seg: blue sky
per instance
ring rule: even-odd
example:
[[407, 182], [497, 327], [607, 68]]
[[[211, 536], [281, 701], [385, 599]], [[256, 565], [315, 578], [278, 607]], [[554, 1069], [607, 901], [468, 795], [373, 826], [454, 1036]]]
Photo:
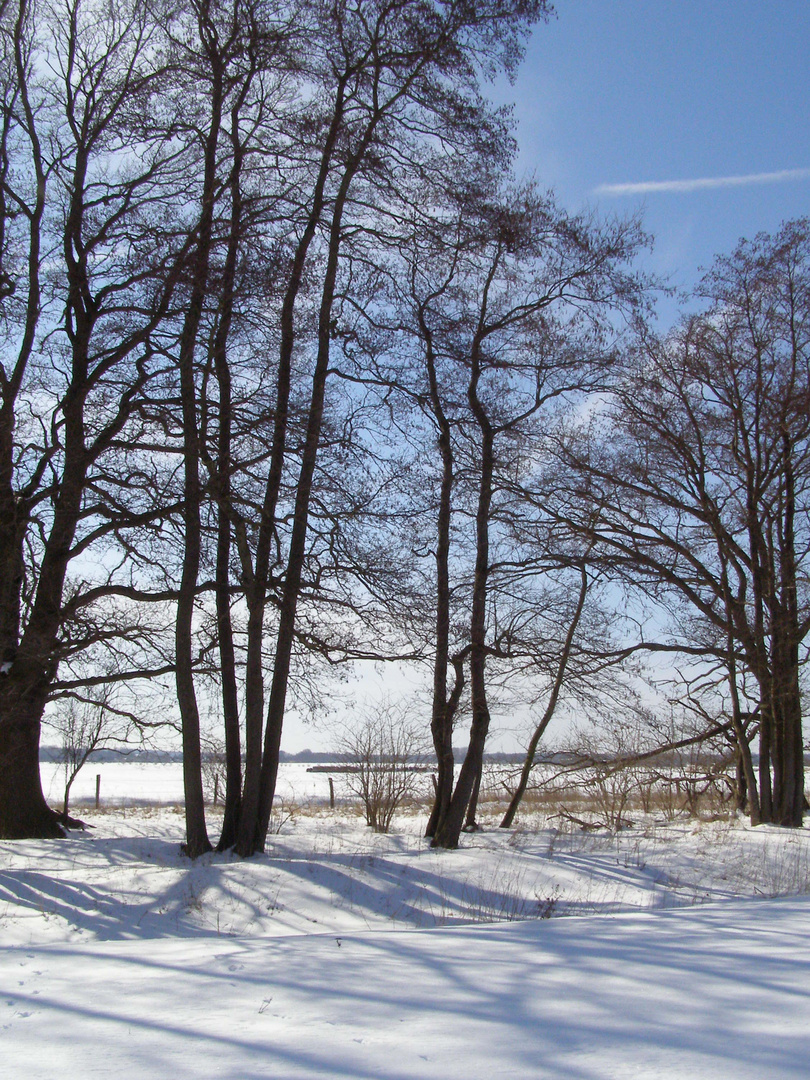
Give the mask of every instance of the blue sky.
[[[810, 214], [810, 0], [556, 0], [557, 18], [536, 29], [514, 87], [496, 86], [498, 101], [514, 101], [520, 147], [518, 173], [534, 175], [571, 212], [591, 205], [604, 214], [624, 214], [641, 208], [646, 229], [656, 236], [656, 247], [645, 265], [685, 289], [699, 280], [698, 266], [709, 266], [716, 254], [731, 253], [740, 237], [776, 231], [784, 220]], [[414, 673], [389, 667], [347, 687], [348, 695], [414, 694]], [[285, 723], [284, 749], [331, 745], [328, 733], [305, 726], [292, 714]], [[604, 186], [702, 180], [727, 181], [675, 191], [652, 187], [644, 193], [609, 193]], [[517, 749], [518, 740], [496, 723], [491, 748]], [[675, 318], [675, 301], [660, 301], [662, 324]], [[739, 182], [736, 178], [795, 172], [778, 180]], [[456, 734], [457, 746], [466, 741], [463, 726]], [[562, 727], [558, 719], [551, 735], [558, 736]]]
[[[520, 147], [518, 171], [554, 189], [560, 202], [571, 211], [590, 204], [606, 214], [642, 210], [645, 227], [656, 236], [655, 252], [645, 263], [680, 287], [689, 287], [717, 253], [731, 252], [740, 237], [777, 229], [783, 220], [810, 214], [810, 0], [557, 0], [557, 17], [535, 31], [516, 83], [507, 93], [514, 101]], [[697, 180], [714, 180], [714, 184], [628, 190], [622, 186]], [[662, 317], [671, 319], [673, 304], [663, 304]]]

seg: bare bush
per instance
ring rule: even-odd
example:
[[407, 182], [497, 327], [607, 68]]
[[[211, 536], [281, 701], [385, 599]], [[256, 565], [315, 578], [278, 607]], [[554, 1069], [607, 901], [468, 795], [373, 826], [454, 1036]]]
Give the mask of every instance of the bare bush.
[[80, 771], [89, 759], [103, 750], [113, 750], [124, 753], [130, 748], [135, 726], [130, 715], [113, 706], [111, 688], [103, 686], [86, 691], [82, 696], [76, 693], [59, 701], [47, 722], [60, 738], [60, 761], [64, 768], [65, 783], [61, 815], [64, 820], [68, 820], [71, 789]]
[[367, 824], [376, 832], [388, 833], [396, 809], [416, 792], [426, 747], [426, 740], [424, 728], [410, 716], [402, 705], [385, 700], [379, 704], [370, 707], [345, 725], [336, 749], [347, 761], [346, 786], [361, 800]]
[[728, 811], [735, 792], [735, 780], [729, 770], [733, 765], [724, 743], [710, 742], [708, 737], [699, 741], [688, 732], [673, 727], [666, 730], [645, 714], [603, 726], [593, 725], [576, 731], [566, 749], [573, 763], [561, 770], [566, 779], [565, 802], [576, 801], [599, 820], [586, 823], [616, 830], [631, 824], [627, 815], [634, 810], [645, 814], [662, 813], [668, 821], [681, 816], [721, 816]]

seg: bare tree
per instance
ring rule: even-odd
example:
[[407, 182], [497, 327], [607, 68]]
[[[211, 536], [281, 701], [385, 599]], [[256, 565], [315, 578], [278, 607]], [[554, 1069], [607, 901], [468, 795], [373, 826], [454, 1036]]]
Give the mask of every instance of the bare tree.
[[[565, 479], [570, 492], [562, 512], [627, 579], [670, 611], [670, 639], [660, 647], [724, 667], [754, 818], [789, 826], [800, 826], [805, 805], [800, 674], [810, 617], [805, 568], [810, 548], [808, 481], [810, 477], [810, 224], [800, 221], [786, 224], [778, 234], [743, 243], [704, 278], [701, 293], [708, 303], [706, 313], [688, 318], [664, 340], [644, 333], [631, 355], [610, 407], [563, 443], [562, 461], [571, 468]], [[747, 711], [739, 689], [747, 671], [758, 685], [759, 776], [757, 789], [742, 722]], [[602, 509], [597, 525], [584, 523], [583, 510], [590, 514], [595, 501]]]
[[[120, 440], [126, 443], [142, 392], [156, 373], [151, 336], [166, 314], [177, 278], [171, 273], [184, 239], [173, 226], [155, 229], [157, 205], [185, 166], [184, 149], [148, 120], [151, 102], [164, 85], [165, 61], [161, 27], [139, 0], [110, 9], [91, 4], [69, 4], [59, 10], [22, 1], [3, 15], [4, 58], [16, 77], [5, 81], [16, 144], [4, 187], [5, 206], [13, 203], [27, 255], [15, 270], [1, 384], [2, 524], [0, 564], [5, 662], [0, 687], [0, 752], [4, 773], [0, 807], [0, 833], [5, 836], [58, 835], [62, 829], [43, 799], [38, 772], [38, 745], [42, 714], [60, 661], [65, 587], [70, 562], [115, 531], [118, 523], [98, 496], [108, 482], [104, 462]], [[99, 488], [88, 494], [91, 476]]]
[[420, 720], [401, 705], [385, 699], [378, 704], [367, 706], [363, 712], [345, 725], [335, 748], [348, 765], [345, 784], [362, 802], [367, 824], [376, 832], [387, 833], [395, 813], [404, 800], [416, 793], [426, 746], [424, 728]]
[[130, 712], [115, 705], [111, 688], [107, 685], [80, 695], [75, 692], [60, 699], [47, 720], [48, 726], [58, 734], [61, 746], [61, 759], [65, 772], [65, 785], [61, 818], [68, 824], [70, 795], [73, 783], [86, 763], [99, 751], [112, 749], [125, 752], [133, 746], [133, 734], [137, 734], [137, 723]]
[[[456, 847], [464, 820], [473, 824], [485, 744], [490, 722], [486, 674], [487, 660], [509, 648], [492, 623], [493, 570], [503, 559], [501, 513], [512, 497], [524, 454], [542, 413], [593, 386], [612, 356], [602, 340], [603, 318], [610, 305], [630, 307], [639, 298], [638, 285], [622, 268], [642, 238], [633, 222], [599, 230], [593, 222], [569, 218], [547, 197], [525, 188], [469, 205], [442, 258], [418, 259], [411, 275], [411, 300], [426, 364], [427, 392], [423, 395], [437, 428], [442, 474], [437, 553], [438, 617], [433, 709], [437, 751], [445, 754], [452, 733], [452, 704], [462, 685], [459, 671], [452, 694], [447, 697], [448, 641], [447, 575], [451, 502], [459, 497], [457, 459], [461, 454], [469, 504], [464, 510], [475, 520], [469, 602], [468, 636], [456, 653], [456, 669], [469, 656], [472, 717], [469, 747], [451, 798], [442, 787], [430, 825], [435, 845]], [[465, 388], [462, 401], [438, 388], [438, 357], [446, 378]], [[449, 441], [456, 428], [455, 446]]]
[[[347, 240], [383, 235], [395, 218], [402, 171], [415, 180], [426, 149], [419, 132], [427, 131], [453, 152], [483, 143], [482, 132], [488, 133], [498, 153], [505, 146], [503, 118], [489, 111], [479, 97], [477, 83], [482, 69], [513, 65], [520, 52], [520, 41], [531, 22], [546, 13], [545, 3], [446, 4], [441, 10], [418, 2], [391, 4], [385, 0], [371, 5], [344, 4], [329, 12], [321, 11], [320, 40], [327, 48], [327, 62], [317, 81], [329, 97], [328, 122], [284, 297], [272, 450], [251, 582], [256, 590], [255, 634], [248, 684], [251, 697], [246, 702], [246, 767], [237, 850], [246, 855], [263, 848], [273, 798], [306, 558], [307, 535], [326, 406], [326, 392], [336, 328], [335, 309]], [[258, 652], [271, 545], [274, 536], [281, 481], [285, 466], [289, 469], [288, 420], [291, 363], [294, 347], [310, 346], [313, 360], [306, 398], [301, 449], [293, 475], [292, 522], [286, 546], [263, 749], [259, 750], [262, 700]], [[323, 229], [322, 262], [315, 303], [315, 335], [303, 341], [296, 301], [317, 229]]]

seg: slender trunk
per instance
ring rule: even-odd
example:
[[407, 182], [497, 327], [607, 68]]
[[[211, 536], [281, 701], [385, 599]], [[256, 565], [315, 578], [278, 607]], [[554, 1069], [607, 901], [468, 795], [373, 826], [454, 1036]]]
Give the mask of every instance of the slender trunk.
[[237, 260], [242, 236], [243, 202], [241, 188], [241, 173], [244, 160], [244, 150], [239, 140], [239, 100], [231, 112], [231, 140], [233, 160], [229, 184], [231, 196], [231, 216], [223, 277], [219, 316], [213, 344], [213, 357], [218, 389], [218, 409], [219, 417], [215, 479], [218, 517], [215, 580], [215, 591], [225, 746], [225, 792], [223, 824], [217, 848], [222, 851], [232, 846], [236, 841], [241, 804], [242, 784], [241, 745], [234, 639], [231, 614], [230, 573], [231, 538], [231, 481], [232, 399], [231, 373], [228, 358], [228, 342], [232, 321]]
[[295, 304], [301, 288], [308, 253], [323, 212], [326, 182], [330, 172], [335, 146], [343, 121], [346, 80], [345, 76], [338, 83], [332, 119], [322, 153], [307, 221], [295, 251], [280, 316], [281, 336], [276, 384], [276, 395], [271, 453], [259, 527], [254, 567], [243, 566], [248, 578], [246, 593], [248, 615], [245, 678], [245, 738], [246, 750], [245, 775], [236, 849], [244, 856], [253, 853], [261, 789], [262, 733], [264, 714], [264, 676], [263, 671], [264, 617], [277, 507], [285, 460], [291, 386], [292, 361], [295, 341]]
[[182, 406], [184, 451], [184, 501], [183, 508], [184, 548], [181, 579], [176, 612], [175, 643], [177, 700], [181, 717], [186, 828], [185, 852], [194, 858], [212, 849], [206, 829], [201, 761], [200, 722], [194, 680], [193, 647], [193, 625], [194, 605], [201, 555], [201, 521], [200, 444], [197, 414], [197, 396], [194, 371], [194, 357], [208, 279], [216, 180], [216, 154], [222, 114], [223, 72], [220, 58], [212, 58], [211, 88], [212, 98], [209, 127], [206, 139], [200, 216], [197, 232], [197, 244], [192, 257], [192, 285], [180, 340], [178, 360]]
[[759, 781], [760, 803], [760, 817], [761, 823], [771, 823], [773, 819], [773, 798], [771, 772], [771, 742], [772, 720], [771, 707], [766, 695], [761, 698], [759, 734]]
[[548, 703], [542, 717], [533, 734], [529, 744], [518, 784], [505, 814], [500, 824], [500, 828], [508, 828], [512, 825], [515, 815], [525, 793], [539, 743], [554, 714], [565, 676], [576, 630], [580, 620], [587, 595], [588, 583], [587, 569], [584, 565], [581, 569], [581, 583], [576, 606], [567, 633], [558, 664]]
[[743, 723], [736, 681], [736, 671], [732, 655], [728, 668], [728, 679], [732, 702], [732, 728], [736, 739], [738, 754], [738, 772], [741, 776], [743, 783], [738, 782], [739, 801], [743, 804], [737, 808], [744, 810], [747, 801], [751, 823], [754, 827], [762, 822], [762, 816], [758, 786], [749, 743]]
[[292, 530], [280, 610], [273, 675], [269, 696], [260, 784], [258, 813], [252, 847], [252, 851], [263, 851], [276, 787], [282, 729], [293, 647], [296, 615], [305, 558], [311, 493], [323, 421], [326, 385], [329, 365], [332, 313], [341, 245], [342, 219], [351, 183], [370, 144], [374, 129], [371, 125], [355, 155], [346, 166], [335, 201], [330, 229], [328, 255], [322, 291], [318, 325], [318, 346], [313, 376], [306, 435], [297, 485]]
[[63, 808], [62, 813], [63, 819], [67, 819], [69, 812], [69, 802], [72, 785], [78, 773], [79, 769], [73, 769], [67, 779], [65, 787], [63, 802]]
[[753, 639], [748, 659], [757, 680], [760, 692], [759, 759], [759, 810], [761, 823], [773, 822], [773, 789], [771, 772], [774, 743], [774, 720], [771, 705], [770, 677], [766, 622], [767, 597], [773, 586], [771, 571], [772, 564], [764, 534], [759, 505], [755, 464], [746, 460], [746, 520], [749, 546], [753, 616]]
[[470, 629], [470, 679], [472, 716], [468, 749], [444, 821], [436, 831], [432, 842], [435, 847], [457, 848], [466, 812], [482, 771], [484, 750], [490, 722], [486, 685], [486, 611], [489, 570], [489, 525], [494, 467], [494, 430], [478, 395], [478, 385], [480, 377], [480, 343], [476, 338], [471, 351], [471, 374], [467, 397], [481, 433], [481, 457], [478, 505], [476, 515], [476, 551]]
[[482, 779], [483, 767], [483, 758], [480, 763], [474, 779], [473, 787], [468, 804], [464, 825], [464, 829], [472, 831], [478, 828], [476, 817]]
[[305, 558], [311, 492], [323, 419], [330, 346], [330, 320], [337, 270], [339, 243], [339, 218], [337, 218], [330, 243], [330, 255], [323, 289], [318, 338], [318, 350], [313, 378], [306, 437], [296, 491], [293, 525], [279, 616], [273, 675], [269, 697], [260, 783], [258, 812], [252, 844], [252, 851], [263, 851], [271, 812], [277, 777], [281, 736], [293, 647], [296, 615]]
[[[442, 406], [435, 363], [431, 332], [426, 321], [424, 311], [419, 310], [421, 336], [425, 344], [427, 370], [432, 412], [439, 429], [438, 442], [442, 465], [437, 521], [435, 644], [431, 722], [431, 733], [438, 764], [438, 771], [434, 803], [425, 833], [426, 837], [433, 837], [444, 821], [451, 802], [454, 777], [454, 762], [452, 742], [455, 707], [448, 698], [447, 683], [449, 662], [450, 606], [449, 557], [452, 507], [451, 503], [454, 480], [454, 461], [450, 424]], [[463, 683], [463, 670], [457, 672], [455, 702], [460, 695], [459, 674]]]
[[743, 722], [740, 699], [737, 682], [737, 663], [735, 653], [734, 620], [734, 607], [728, 574], [727, 564], [724, 559], [721, 579], [726, 616], [726, 649], [727, 653], [726, 674], [731, 702], [731, 722], [738, 749], [738, 773], [742, 774], [744, 786], [738, 782], [738, 801], [742, 801], [741, 809], [745, 809], [746, 799], [748, 804], [751, 823], [756, 826], [762, 822], [762, 806], [748, 738]]
[[[215, 591], [225, 747], [226, 778], [223, 823], [218, 849], [223, 850], [235, 842], [241, 798], [241, 747], [235, 653], [231, 611], [230, 578], [231, 531], [230, 512], [231, 426], [232, 421], [231, 384], [225, 349], [227, 329], [223, 312], [215, 343], [215, 361], [219, 391], [219, 422], [217, 456], [217, 480], [218, 510], [215, 585]], [[232, 273], [230, 282], [225, 294], [232, 293]]]
[[219, 508], [215, 580], [216, 603], [224, 732], [225, 740], [225, 764], [226, 768], [223, 825], [217, 849], [222, 850], [234, 845], [241, 801], [241, 748], [235, 654], [230, 603], [230, 521], [226, 510]]
[[[744, 765], [742, 750], [738, 746], [736, 754], [735, 765], [735, 789], [734, 794], [735, 810], [741, 813], [745, 813], [748, 806], [748, 782], [747, 775]], [[753, 817], [752, 824], [754, 824]]]
[[441, 725], [434, 729], [432, 724], [432, 732], [436, 749], [438, 765], [433, 805], [425, 834], [426, 838], [433, 838], [437, 830], [445, 820], [452, 796], [455, 771], [455, 765], [452, 741], [456, 714], [465, 683], [464, 666], [469, 649], [466, 649], [451, 659], [454, 670], [454, 685], [441, 716]]
[[211, 849], [206, 829], [201, 764], [200, 722], [193, 673], [193, 625], [194, 603], [201, 554], [199, 455], [196, 437], [196, 403], [190, 362], [181, 367], [184, 425], [185, 458], [184, 465], [185, 496], [183, 512], [184, 548], [181, 579], [177, 603], [175, 633], [176, 691], [182, 726], [183, 775], [184, 781], [186, 833], [185, 852], [194, 858]]

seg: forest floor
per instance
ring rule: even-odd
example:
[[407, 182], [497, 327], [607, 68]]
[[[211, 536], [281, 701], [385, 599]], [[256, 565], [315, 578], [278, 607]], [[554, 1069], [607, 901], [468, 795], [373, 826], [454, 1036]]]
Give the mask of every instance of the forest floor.
[[810, 1059], [810, 830], [751, 829], [743, 820], [662, 820], [636, 815], [632, 829], [583, 831], [572, 821], [529, 814], [517, 829], [498, 830], [495, 816], [453, 852], [432, 851], [421, 835], [423, 815], [401, 814], [391, 835], [373, 835], [353, 811], [308, 807], [276, 821], [266, 855], [243, 861], [225, 853], [190, 861], [179, 852], [183, 815], [169, 806], [82, 812], [93, 828], [62, 841], [0, 842], [0, 1048], [3, 1076], [41, 1080], [226, 1078], [416, 1080], [515, 1080], [635, 1078], [646, 1080], [805, 1080]]

